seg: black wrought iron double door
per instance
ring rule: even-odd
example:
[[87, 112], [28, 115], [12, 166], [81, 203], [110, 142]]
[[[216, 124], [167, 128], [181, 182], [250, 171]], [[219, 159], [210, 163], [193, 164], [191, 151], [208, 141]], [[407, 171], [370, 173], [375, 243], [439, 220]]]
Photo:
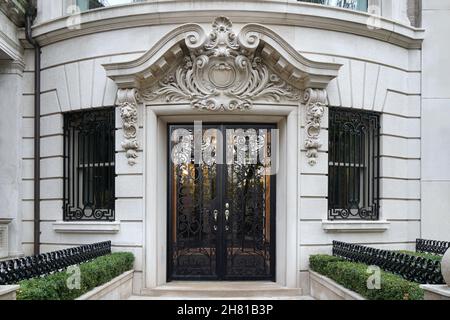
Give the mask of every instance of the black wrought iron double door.
[[203, 125], [201, 129], [195, 129], [193, 125], [169, 125], [169, 206], [168, 249], [168, 280], [275, 280], [275, 181], [276, 175], [274, 150], [276, 131], [274, 125]]

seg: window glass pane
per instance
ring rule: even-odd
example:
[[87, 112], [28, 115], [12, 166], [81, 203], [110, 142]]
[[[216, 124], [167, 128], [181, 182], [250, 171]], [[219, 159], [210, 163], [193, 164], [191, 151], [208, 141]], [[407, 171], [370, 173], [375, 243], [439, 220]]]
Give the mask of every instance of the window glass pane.
[[85, 11], [89, 10], [94, 9], [111, 6], [127, 4], [142, 2], [149, 1], [147, 0], [77, 0], [75, 4], [79, 7], [80, 11]]
[[332, 6], [344, 8], [353, 10], [366, 11], [367, 11], [368, 7], [368, 0], [299, 0], [299, 1], [319, 4]]
[[368, 9], [368, 0], [358, 0], [357, 3], [357, 7], [356, 9], [360, 11], [367, 11]]

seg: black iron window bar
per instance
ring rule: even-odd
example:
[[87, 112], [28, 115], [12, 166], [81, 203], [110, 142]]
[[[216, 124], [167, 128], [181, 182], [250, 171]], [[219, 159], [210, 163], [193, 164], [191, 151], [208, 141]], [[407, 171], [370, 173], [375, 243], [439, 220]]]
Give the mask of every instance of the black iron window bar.
[[449, 248], [450, 250], [450, 242], [433, 240], [421, 239], [417, 239], [416, 242], [416, 252], [428, 253], [440, 255], [444, 255]]
[[366, 264], [370, 266], [379, 266], [382, 270], [396, 274], [408, 280], [422, 284], [445, 284], [444, 280], [442, 276], [440, 262], [430, 259], [410, 255], [398, 252], [382, 250], [355, 244], [351, 244], [337, 241], [333, 241], [333, 255], [349, 261]]
[[114, 209], [115, 201], [115, 121], [113, 108], [84, 111], [65, 114], [64, 123], [64, 182], [63, 186], [64, 204], [63, 209], [65, 221], [84, 220], [97, 220], [114, 221], [115, 217]]
[[51, 274], [55, 272], [59, 272], [72, 265], [80, 264], [111, 253], [111, 240], [106, 242], [84, 245], [78, 247], [72, 248], [16, 259], [0, 262], [0, 285], [7, 285], [16, 284], [20, 281], [43, 276]]
[[379, 220], [379, 201], [380, 189], [379, 182], [380, 162], [379, 158], [380, 150], [380, 117], [378, 113], [365, 111], [340, 108], [329, 108], [329, 166], [328, 207], [330, 220]]

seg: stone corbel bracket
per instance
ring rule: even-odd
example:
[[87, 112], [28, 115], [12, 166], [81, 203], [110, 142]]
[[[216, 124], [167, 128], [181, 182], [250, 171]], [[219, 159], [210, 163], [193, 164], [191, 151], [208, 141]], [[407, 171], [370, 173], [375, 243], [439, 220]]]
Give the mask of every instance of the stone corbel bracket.
[[324, 114], [327, 101], [327, 93], [325, 89], [315, 89], [309, 88], [305, 90], [303, 99], [306, 106], [306, 120], [305, 131], [306, 135], [305, 142], [305, 146], [307, 153], [308, 162], [311, 166], [315, 166], [317, 164], [318, 152], [322, 145], [319, 137], [321, 129], [321, 122]]
[[137, 89], [119, 89], [117, 96], [117, 104], [120, 109], [120, 113], [122, 121], [124, 140], [121, 144], [122, 148], [126, 151], [126, 156], [128, 160], [128, 164], [132, 166], [136, 164], [137, 155], [137, 151], [139, 147], [137, 139], [138, 123], [138, 114], [137, 110], [138, 98], [138, 93]]

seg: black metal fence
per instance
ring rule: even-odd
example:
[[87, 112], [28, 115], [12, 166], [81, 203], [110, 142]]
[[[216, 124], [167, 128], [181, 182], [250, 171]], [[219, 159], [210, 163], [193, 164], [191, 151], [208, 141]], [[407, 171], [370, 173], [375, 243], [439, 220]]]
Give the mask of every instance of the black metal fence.
[[446, 251], [450, 248], [450, 242], [422, 239], [417, 239], [416, 242], [416, 252], [429, 253], [441, 255], [444, 255]]
[[381, 269], [401, 276], [407, 280], [423, 284], [443, 284], [445, 283], [441, 273], [440, 261], [410, 255], [397, 252], [377, 249], [360, 245], [334, 241], [333, 244], [333, 255], [343, 258], [349, 261], [363, 263], [369, 265], [374, 265], [380, 267]]
[[98, 243], [80, 246], [81, 247], [70, 248], [58, 251], [52, 252], [16, 259], [0, 262], [0, 285], [5, 285], [16, 284], [21, 281], [46, 275], [63, 270], [69, 266], [78, 264], [89, 261], [95, 258], [112, 253], [111, 252], [111, 241], [107, 241]]

